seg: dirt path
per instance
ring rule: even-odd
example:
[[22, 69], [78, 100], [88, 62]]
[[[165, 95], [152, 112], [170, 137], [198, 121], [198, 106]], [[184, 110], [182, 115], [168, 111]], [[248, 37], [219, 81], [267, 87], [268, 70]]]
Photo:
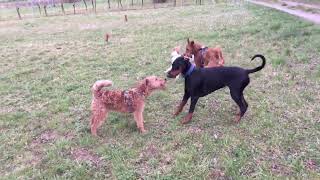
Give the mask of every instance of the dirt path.
[[320, 5], [312, 4], [310, 4], [298, 2], [289, 1], [285, 0], [281, 0], [281, 3], [284, 3], [290, 6], [303, 6], [307, 8], [320, 9]]
[[[282, 6], [281, 4], [269, 2], [265, 2], [253, 0], [248, 0], [248, 2], [272, 8], [285, 12], [289, 14], [297, 16], [315, 23], [318, 24], [320, 24], [320, 14], [316, 13], [307, 12], [302, 10], [296, 9], [291, 9], [285, 6]], [[289, 1], [281, 1], [289, 5], [291, 2], [292, 6], [293, 4], [300, 5], [306, 5], [305, 3], [297, 3]], [[308, 4], [307, 5], [307, 7], [311, 7], [315, 9], [319, 9], [320, 7], [316, 5]]]

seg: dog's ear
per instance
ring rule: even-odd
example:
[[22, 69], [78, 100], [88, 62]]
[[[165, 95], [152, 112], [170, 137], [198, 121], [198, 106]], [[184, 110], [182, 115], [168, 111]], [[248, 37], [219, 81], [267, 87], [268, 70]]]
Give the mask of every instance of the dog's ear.
[[193, 46], [194, 45], [194, 41], [192, 41], [189, 43]]
[[189, 45], [190, 41], [189, 38], [187, 38], [187, 42]]
[[176, 50], [179, 55], [180, 52], [180, 48], [182, 47], [178, 46], [177, 45]]

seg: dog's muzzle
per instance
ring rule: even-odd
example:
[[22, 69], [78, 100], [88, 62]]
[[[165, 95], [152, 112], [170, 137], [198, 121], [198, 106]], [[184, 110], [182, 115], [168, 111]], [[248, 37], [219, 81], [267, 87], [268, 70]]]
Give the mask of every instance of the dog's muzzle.
[[179, 74], [174, 75], [173, 73], [172, 75], [172, 71], [170, 71], [167, 73], [167, 77], [170, 78], [177, 78], [175, 77]]

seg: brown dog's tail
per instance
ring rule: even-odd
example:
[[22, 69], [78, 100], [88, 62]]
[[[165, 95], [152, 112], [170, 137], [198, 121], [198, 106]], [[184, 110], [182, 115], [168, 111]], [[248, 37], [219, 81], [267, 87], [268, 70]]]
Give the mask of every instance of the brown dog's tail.
[[96, 97], [101, 95], [101, 89], [104, 87], [112, 86], [112, 81], [108, 80], [98, 80], [100, 81], [96, 81], [93, 85], [91, 89], [92, 93], [93, 96]]
[[255, 56], [250, 59], [253, 60], [257, 57], [261, 58], [262, 60], [262, 64], [259, 66], [253, 69], [246, 70], [246, 71], [248, 74], [253, 73], [259, 71], [264, 68], [265, 64], [266, 64], [266, 60], [264, 56], [259, 54], [256, 54]]

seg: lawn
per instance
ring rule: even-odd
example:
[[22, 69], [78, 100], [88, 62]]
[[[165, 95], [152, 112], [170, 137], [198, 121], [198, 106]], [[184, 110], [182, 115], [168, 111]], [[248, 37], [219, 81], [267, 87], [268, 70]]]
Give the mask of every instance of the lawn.
[[[96, 14], [89, 14], [32, 18], [17, 20], [0, 21], [0, 97], [0, 173], [3, 179], [38, 179], [42, 178], [105, 179], [243, 179], [251, 178], [268, 179], [289, 177], [293, 178], [314, 179], [320, 178], [320, 64], [320, 26], [313, 24], [274, 10], [247, 4], [216, 4], [218, 5], [194, 6], [115, 12], [100, 12]], [[109, 79], [115, 83], [110, 89], [125, 89], [131, 87], [147, 75], [165, 76], [164, 72], [169, 65], [170, 50], [177, 45], [185, 46], [188, 36], [209, 46], [221, 45], [227, 65], [249, 68], [257, 66], [261, 61], [250, 62], [250, 57], [257, 53], [265, 54], [268, 65], [261, 71], [251, 75], [251, 82], [245, 92], [245, 96], [249, 104], [249, 109], [239, 125], [232, 122], [237, 108], [226, 88], [200, 99], [192, 122], [186, 125], [180, 125], [179, 121], [186, 112], [188, 108], [178, 118], [173, 118], [172, 114], [183, 94], [183, 80], [170, 80], [166, 91], [155, 92], [147, 101], [144, 115], [147, 134], [140, 135], [131, 115], [111, 113], [106, 123], [100, 128], [98, 139], [91, 136], [89, 129], [91, 95], [90, 87], [96, 80]], [[107, 31], [111, 34], [110, 43], [104, 42], [104, 35]], [[128, 22], [124, 23], [124, 14], [128, 14]]]

